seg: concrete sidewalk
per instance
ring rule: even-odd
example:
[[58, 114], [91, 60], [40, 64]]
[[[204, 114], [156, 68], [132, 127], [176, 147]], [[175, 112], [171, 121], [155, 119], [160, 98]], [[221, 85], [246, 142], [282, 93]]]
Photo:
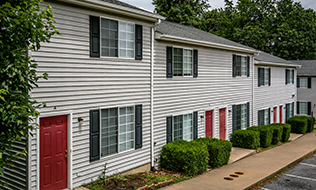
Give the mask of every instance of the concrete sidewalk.
[[[312, 152], [316, 149], [316, 131], [313, 132], [300, 137], [293, 141], [263, 152], [256, 154], [233, 163], [211, 171], [205, 174], [201, 175], [189, 180], [185, 181], [161, 189], [164, 190], [204, 190], [208, 189], [225, 190], [239, 190], [246, 189], [268, 178], [279, 171], [293, 163], [300, 161], [303, 157]], [[228, 177], [236, 172], [242, 172], [245, 174], [238, 177], [231, 177], [234, 180], [225, 180], [224, 177]]]

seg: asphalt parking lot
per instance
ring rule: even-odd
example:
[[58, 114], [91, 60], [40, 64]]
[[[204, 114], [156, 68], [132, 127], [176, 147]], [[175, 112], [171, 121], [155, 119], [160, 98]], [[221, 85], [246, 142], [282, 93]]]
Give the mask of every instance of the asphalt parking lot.
[[282, 175], [278, 176], [279, 177], [277, 180], [273, 181], [270, 183], [265, 185], [261, 190], [312, 190], [316, 189], [316, 154], [313, 154], [315, 155], [311, 158], [306, 159], [301, 162], [293, 168], [289, 170]]

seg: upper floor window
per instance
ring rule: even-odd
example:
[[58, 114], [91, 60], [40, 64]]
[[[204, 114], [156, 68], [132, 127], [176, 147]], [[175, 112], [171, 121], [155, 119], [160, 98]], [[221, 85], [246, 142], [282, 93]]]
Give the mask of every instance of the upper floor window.
[[259, 88], [261, 86], [270, 86], [271, 84], [271, 69], [269, 68], [260, 68], [259, 66], [258, 71], [258, 84]]
[[142, 60], [142, 26], [120, 21], [104, 18], [90, 16], [90, 57], [111, 57], [130, 58], [134, 58], [138, 60]]
[[249, 77], [250, 75], [250, 58], [251, 57], [247, 56], [236, 55], [234, 53], [233, 58], [233, 77], [240, 76], [245, 76]]
[[285, 75], [286, 73], [286, 82], [285, 80], [286, 84], [294, 84], [294, 69], [287, 69], [284, 71], [286, 71]]
[[189, 141], [193, 140], [197, 138], [197, 124], [198, 126], [197, 119], [197, 115], [198, 116], [197, 112], [193, 112], [193, 113], [186, 114], [174, 116], [168, 116], [167, 119], [167, 143], [178, 140], [184, 140]]
[[258, 123], [259, 127], [261, 125], [266, 125], [270, 124], [270, 108], [266, 109], [260, 110], [258, 112]]
[[311, 78], [309, 77], [297, 77], [297, 88], [311, 88]]
[[249, 121], [249, 103], [247, 103], [245, 104], [233, 105], [233, 131], [237, 130], [238, 129], [245, 129], [250, 126]]
[[180, 76], [190, 76], [197, 77], [198, 73], [198, 50], [187, 49], [171, 47], [167, 47], [167, 77]]

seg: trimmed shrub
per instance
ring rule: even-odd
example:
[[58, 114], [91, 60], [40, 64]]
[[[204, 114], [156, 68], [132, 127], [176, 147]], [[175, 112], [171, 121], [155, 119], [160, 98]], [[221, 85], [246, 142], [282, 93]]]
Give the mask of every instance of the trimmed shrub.
[[291, 125], [291, 131], [292, 133], [305, 134], [307, 130], [307, 123], [308, 125], [307, 118], [304, 116], [296, 116], [292, 117], [288, 119], [287, 118], [287, 123]]
[[291, 125], [286, 123], [287, 124], [279, 123], [273, 123], [275, 124], [270, 124], [270, 126], [281, 126], [283, 129], [281, 138], [281, 142], [287, 142], [290, 136], [291, 129]]
[[308, 122], [307, 131], [305, 132], [309, 133], [313, 131], [314, 130], [315, 118], [313, 117], [306, 116], [307, 122]]
[[238, 147], [252, 149], [257, 149], [260, 145], [260, 134], [258, 131], [250, 130], [239, 130], [241, 129], [237, 130], [231, 134], [231, 140], [232, 144], [234, 147]]
[[264, 148], [269, 147], [271, 145], [273, 134], [273, 132], [271, 128], [267, 126], [254, 126], [252, 127], [248, 127], [247, 130], [251, 130], [258, 131], [260, 134], [260, 146]]
[[271, 144], [275, 145], [276, 144], [280, 142], [282, 138], [283, 130], [283, 126], [279, 125], [271, 124], [267, 126], [270, 127], [273, 131], [273, 135]]
[[211, 167], [216, 168], [224, 165], [228, 163], [230, 156], [232, 145], [232, 143], [226, 140], [218, 139], [208, 137], [206, 138], [201, 138], [194, 140], [194, 141], [205, 144], [207, 147], [209, 154], [209, 161], [208, 163]]
[[209, 158], [209, 154], [207, 150], [207, 145], [193, 141], [189, 142], [183, 140], [179, 140], [174, 142], [169, 143], [162, 147], [162, 152], [160, 153], [161, 159], [161, 167], [170, 170], [180, 172], [184, 172], [188, 176], [193, 176], [203, 172], [207, 169], [208, 162]]

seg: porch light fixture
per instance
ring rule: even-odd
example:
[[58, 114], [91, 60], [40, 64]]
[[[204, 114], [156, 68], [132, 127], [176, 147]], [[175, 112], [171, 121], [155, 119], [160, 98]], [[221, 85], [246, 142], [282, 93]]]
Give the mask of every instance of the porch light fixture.
[[78, 121], [81, 126], [83, 123], [83, 118], [79, 117], [78, 116]]

